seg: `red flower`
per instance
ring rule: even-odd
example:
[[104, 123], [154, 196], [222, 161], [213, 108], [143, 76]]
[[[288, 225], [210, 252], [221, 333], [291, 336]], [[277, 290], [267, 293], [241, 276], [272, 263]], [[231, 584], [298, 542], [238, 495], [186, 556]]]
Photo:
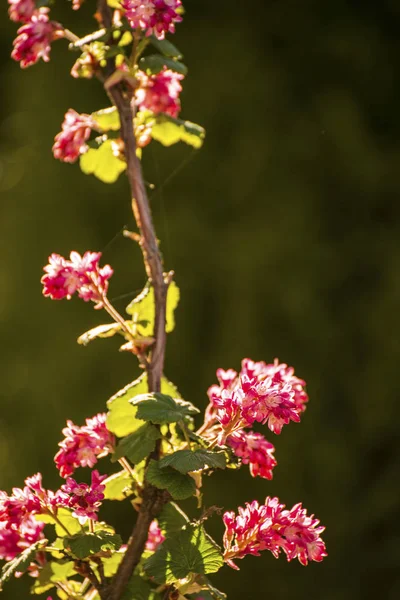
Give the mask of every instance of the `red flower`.
[[18, 37], [13, 41], [14, 49], [11, 55], [14, 60], [19, 61], [22, 68], [28, 67], [36, 63], [41, 58], [47, 63], [50, 59], [49, 55], [51, 48], [51, 42], [64, 36], [62, 25], [50, 20], [45, 12], [38, 11], [32, 15], [30, 21], [23, 25], [18, 31]]
[[75, 425], [70, 421], [67, 421], [67, 427], [63, 429], [64, 439], [59, 443], [60, 449], [54, 458], [56, 465], [60, 472], [60, 477], [66, 477], [72, 474], [79, 467], [93, 467], [96, 463], [99, 455], [105, 455], [112, 451], [115, 443], [115, 438], [107, 429], [105, 424], [106, 418], [106, 413], [97, 415], [91, 419], [86, 419], [86, 425], [79, 427]]
[[86, 301], [94, 301], [100, 306], [103, 299], [107, 293], [108, 287], [108, 281], [114, 272], [108, 264], [100, 269], [99, 262], [101, 257], [101, 253], [86, 252], [83, 256], [76, 252], [71, 252], [69, 261], [57, 254], [52, 254], [49, 258], [49, 264], [44, 267], [45, 275], [40, 279], [43, 286], [43, 294], [47, 297], [58, 300], [64, 298], [70, 299], [76, 291], [79, 297]]
[[55, 136], [55, 142], [53, 146], [53, 151], [54, 157], [62, 161], [72, 163], [76, 161], [80, 155], [86, 152], [88, 148], [86, 143], [90, 136], [92, 128], [96, 125], [92, 118], [87, 114], [79, 114], [70, 108], [65, 115], [64, 121], [62, 124], [62, 131]]
[[159, 39], [164, 39], [166, 32], [175, 33], [175, 23], [181, 22], [182, 18], [177, 11], [182, 5], [181, 0], [122, 0], [121, 3], [126, 12], [126, 16], [130, 24], [133, 29], [141, 29], [145, 31], [147, 36], [153, 34]]
[[61, 486], [61, 491], [70, 496], [65, 496], [59, 505], [65, 506], [73, 509], [73, 515], [78, 519], [81, 524], [85, 523], [87, 519], [98, 520], [97, 513], [104, 498], [104, 493], [105, 487], [102, 482], [108, 475], [100, 476], [98, 471], [94, 470], [91, 474], [91, 486], [83, 483], [79, 484], [72, 478], [68, 477], [65, 484]]
[[243, 430], [239, 430], [229, 436], [226, 441], [227, 445], [231, 447], [236, 455], [241, 458], [243, 464], [250, 464], [250, 472], [253, 477], [259, 476], [263, 478], [271, 480], [273, 477], [272, 469], [278, 464], [273, 454], [275, 450], [273, 444], [266, 440], [262, 434], [251, 431], [247, 432]]
[[289, 562], [296, 557], [302, 565], [307, 565], [309, 560], [320, 562], [327, 556], [325, 545], [320, 536], [324, 529], [313, 515], [307, 517], [307, 512], [299, 503], [290, 510], [285, 510], [285, 505], [279, 503], [278, 498], [267, 497], [264, 505], [260, 506], [256, 500], [250, 504], [246, 503], [246, 508], [239, 507], [237, 516], [232, 512], [226, 512], [223, 517], [226, 530], [224, 536], [224, 545], [225, 549], [224, 558], [228, 565], [238, 570], [237, 565], [232, 561], [240, 559], [249, 554], [258, 556], [262, 550], [269, 550], [277, 559], [282, 549], [285, 553]]
[[156, 114], [163, 113], [167, 114], [173, 117], [177, 117], [180, 111], [181, 107], [179, 99], [179, 95], [182, 90], [180, 83], [184, 76], [168, 69], [164, 68], [159, 74], [147, 75], [143, 72], [139, 70], [136, 76], [139, 86], [135, 93], [136, 102], [139, 110], [149, 110]]
[[25, 23], [30, 21], [32, 17], [36, 10], [36, 8], [34, 0], [7, 0], [10, 5], [9, 10], [9, 16], [12, 21], [17, 22], [23, 22]]

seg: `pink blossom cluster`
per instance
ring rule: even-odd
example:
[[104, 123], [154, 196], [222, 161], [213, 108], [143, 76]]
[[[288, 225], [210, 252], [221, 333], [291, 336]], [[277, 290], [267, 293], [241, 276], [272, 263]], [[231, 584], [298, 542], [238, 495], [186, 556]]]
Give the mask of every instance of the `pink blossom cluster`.
[[309, 400], [304, 388], [305, 382], [294, 375], [294, 369], [275, 359], [274, 364], [267, 364], [263, 362], [254, 362], [249, 359], [243, 359], [240, 374], [231, 369], [227, 371], [218, 368], [217, 375], [220, 385], [214, 385], [208, 391], [210, 405], [207, 412], [208, 418], [214, 418], [219, 421], [225, 433], [229, 434], [238, 429], [245, 427], [250, 427], [256, 422], [267, 424], [270, 430], [278, 435], [281, 431], [283, 426], [291, 421], [299, 422], [301, 412], [305, 411], [305, 403]]
[[181, 0], [122, 0], [121, 5], [126, 12], [126, 16], [132, 28], [144, 30], [147, 36], [153, 34], [159, 39], [164, 39], [167, 32], [175, 33], [175, 24], [181, 22], [182, 18], [178, 11], [182, 6]]
[[98, 471], [94, 470], [91, 474], [91, 486], [84, 483], [78, 484], [73, 478], [68, 477], [65, 484], [61, 486], [61, 492], [64, 493], [62, 505], [72, 509], [72, 513], [83, 525], [88, 519], [95, 520], [99, 519], [97, 513], [104, 498], [104, 493], [105, 487], [102, 483], [107, 477], [107, 475], [100, 475]]
[[54, 252], [49, 258], [49, 264], [44, 267], [45, 275], [40, 279], [43, 286], [43, 294], [47, 297], [58, 300], [65, 298], [70, 299], [75, 292], [85, 301], [94, 301], [100, 306], [107, 293], [108, 287], [108, 281], [112, 275], [113, 271], [110, 265], [106, 265], [100, 269], [99, 262], [102, 253], [88, 251], [82, 256], [73, 250], [70, 254], [70, 261]]
[[53, 146], [53, 153], [55, 158], [64, 162], [75, 163], [79, 156], [87, 151], [88, 147], [86, 143], [90, 136], [92, 129], [96, 127], [95, 121], [87, 113], [80, 114], [70, 108], [65, 115], [62, 125], [62, 131], [55, 136], [55, 142]]
[[67, 421], [67, 426], [62, 431], [65, 437], [59, 444], [60, 449], [54, 458], [56, 465], [59, 470], [61, 477], [65, 478], [69, 476], [79, 467], [92, 467], [96, 464], [97, 460], [100, 455], [104, 456], [112, 452], [115, 444], [115, 438], [106, 427], [106, 413], [101, 413], [90, 419], [86, 419], [86, 425], [80, 427], [76, 425], [71, 421]]
[[57, 510], [61, 507], [72, 509], [74, 515], [82, 524], [88, 519], [98, 520], [97, 513], [104, 497], [105, 486], [101, 483], [107, 476], [101, 476], [96, 470], [91, 473], [91, 485], [79, 484], [72, 478], [67, 478], [66, 484], [55, 492], [43, 488], [42, 477], [40, 473], [26, 479], [24, 488], [13, 488], [11, 496], [0, 490], [0, 559], [11, 560], [32, 544], [44, 538], [43, 531], [45, 525], [34, 518], [37, 514], [57, 515]]
[[156, 520], [153, 520], [150, 525], [149, 529], [148, 536], [145, 547], [146, 550], [154, 552], [158, 547], [165, 539], [165, 538]]
[[236, 456], [240, 457], [243, 464], [248, 464], [252, 477], [259, 477], [270, 480], [273, 478], [272, 470], [278, 464], [273, 454], [275, 450], [274, 446], [261, 434], [253, 431], [237, 430], [226, 439], [226, 444], [232, 448]]
[[47, 510], [52, 510], [60, 500], [60, 494], [43, 490], [41, 473], [25, 479], [25, 488], [13, 488], [11, 496], [0, 490], [0, 559], [11, 560], [32, 544], [44, 538], [43, 533], [44, 524], [36, 520], [33, 516]]
[[240, 559], [249, 554], [258, 556], [262, 550], [269, 550], [277, 559], [282, 549], [289, 561], [297, 558], [302, 565], [307, 565], [309, 561], [321, 562], [327, 555], [325, 544], [319, 535], [326, 529], [319, 525], [319, 520], [315, 519], [313, 515], [309, 516], [301, 504], [297, 504], [290, 510], [285, 510], [285, 505], [281, 504], [277, 498], [267, 497], [264, 505], [260, 506], [256, 500], [250, 504], [246, 503], [246, 508], [239, 507], [237, 517], [234, 512], [224, 512], [223, 519], [226, 529], [224, 536], [224, 559], [231, 568], [239, 569], [233, 561]]
[[17, 36], [13, 43], [14, 48], [11, 55], [14, 60], [19, 61], [22, 68], [28, 67], [36, 63], [41, 58], [47, 63], [50, 59], [51, 43], [55, 40], [64, 37], [64, 31], [62, 26], [58, 23], [54, 21], [50, 21], [48, 16], [49, 8], [36, 8], [35, 4], [33, 0], [9, 0], [9, 15], [11, 20], [24, 23], [18, 30]]
[[181, 110], [179, 95], [182, 90], [182, 86], [179, 82], [184, 78], [184, 76], [171, 70], [164, 68], [165, 69], [157, 74], [148, 75], [140, 70], [136, 76], [139, 86], [136, 90], [135, 95], [135, 99], [139, 110], [149, 110], [156, 114], [164, 113], [176, 118]]

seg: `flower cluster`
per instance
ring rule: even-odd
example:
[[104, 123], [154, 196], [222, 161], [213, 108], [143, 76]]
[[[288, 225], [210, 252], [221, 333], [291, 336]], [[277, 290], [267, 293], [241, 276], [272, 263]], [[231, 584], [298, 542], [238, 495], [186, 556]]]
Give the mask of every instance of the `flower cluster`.
[[171, 70], [164, 68], [164, 70], [157, 74], [148, 75], [140, 70], [136, 76], [139, 86], [135, 93], [135, 97], [136, 103], [140, 111], [145, 110], [150, 110], [155, 114], [164, 113], [176, 118], [180, 111], [181, 107], [179, 99], [179, 95], [182, 90], [182, 86], [179, 82], [184, 78], [184, 76]]
[[307, 565], [309, 561], [321, 562], [327, 555], [325, 545], [320, 536], [325, 528], [319, 525], [319, 520], [315, 519], [313, 515], [309, 516], [301, 504], [297, 504], [290, 510], [285, 510], [285, 505], [279, 503], [278, 498], [267, 497], [263, 506], [254, 501], [250, 504], [246, 503], [246, 508], [239, 507], [238, 516], [233, 512], [227, 512], [222, 516], [226, 529], [224, 536], [224, 559], [231, 568], [239, 569], [233, 561], [240, 559], [249, 554], [258, 556], [262, 550], [269, 550], [277, 559], [282, 549], [285, 553], [288, 561], [297, 558], [302, 565]]
[[252, 431], [239, 430], [235, 432], [226, 439], [226, 444], [232, 448], [236, 456], [240, 457], [243, 464], [249, 464], [251, 476], [254, 477], [259, 476], [266, 479], [271, 480], [273, 477], [272, 469], [278, 464], [273, 454], [275, 450], [274, 445], [267, 440], [262, 434]]
[[53, 151], [54, 157], [64, 162], [75, 163], [79, 156], [87, 151], [88, 147], [86, 143], [90, 136], [92, 128], [96, 128], [96, 124], [89, 114], [80, 114], [70, 108], [65, 115], [62, 125], [62, 131], [55, 136], [55, 142], [53, 146]]
[[13, 488], [11, 496], [0, 490], [0, 559], [11, 560], [32, 544], [44, 538], [43, 533], [44, 524], [35, 519], [34, 515], [46, 511], [53, 510], [60, 500], [60, 494], [47, 491], [42, 487], [42, 478], [40, 473], [26, 479], [24, 488]]
[[158, 547], [165, 539], [165, 538], [156, 520], [153, 520], [150, 525], [149, 530], [148, 537], [146, 542], [145, 549], [152, 552], [156, 551]]
[[245, 427], [250, 427], [256, 422], [267, 424], [272, 432], [279, 434], [283, 426], [291, 421], [299, 422], [301, 413], [305, 408], [308, 397], [304, 389], [305, 382], [294, 376], [294, 369], [277, 360], [272, 364], [267, 364], [263, 362], [255, 362], [245, 358], [242, 362], [242, 368], [239, 374], [231, 369], [227, 371], [219, 369], [217, 375], [220, 385], [211, 387], [208, 391], [210, 406], [208, 410], [208, 416], [216, 419], [221, 425], [226, 434]]
[[175, 23], [181, 22], [182, 18], [179, 14], [179, 10], [182, 6], [181, 0], [122, 0], [121, 4], [126, 12], [126, 16], [130, 24], [133, 29], [141, 29], [145, 31], [147, 36], [153, 34], [159, 39], [164, 39], [166, 33], [170, 32], [175, 33]]
[[13, 43], [14, 47], [13, 51], [11, 55], [14, 60], [19, 61], [22, 68], [28, 67], [36, 63], [41, 57], [46, 63], [50, 60], [49, 55], [52, 41], [64, 37], [64, 31], [62, 26], [58, 23], [54, 21], [50, 21], [48, 16], [49, 8], [41, 8], [37, 9], [33, 0], [9, 0], [9, 15], [12, 21], [23, 23], [22, 27], [18, 30], [18, 34]]
[[61, 256], [53, 253], [49, 258], [49, 264], [43, 268], [46, 274], [41, 279], [43, 286], [43, 294], [53, 299], [61, 299], [65, 298], [70, 299], [75, 292], [78, 292], [78, 296], [85, 301], [94, 301], [100, 306], [107, 293], [108, 287], [108, 281], [114, 272], [108, 264], [100, 269], [99, 262], [102, 253], [91, 252], [87, 251], [83, 256], [74, 251], [70, 253], [70, 261]]
[[61, 491], [65, 494], [62, 505], [72, 509], [72, 515], [76, 517], [82, 525], [89, 519], [98, 520], [97, 513], [104, 498], [104, 493], [105, 487], [102, 483], [107, 477], [107, 475], [99, 475], [99, 471], [95, 470], [91, 474], [91, 486], [83, 483], [79, 484], [72, 478], [68, 477], [65, 484], [61, 486]]
[[106, 427], [106, 413], [96, 415], [96, 416], [90, 419], [86, 419], [86, 425], [80, 427], [76, 425], [71, 421], [67, 421], [67, 426], [62, 431], [65, 437], [59, 444], [60, 449], [54, 458], [56, 465], [60, 472], [60, 476], [65, 478], [72, 474], [79, 467], [92, 467], [96, 464], [97, 460], [100, 455], [104, 456], [112, 452], [115, 444], [115, 438]]
[[0, 559], [11, 560], [32, 544], [44, 538], [43, 531], [45, 524], [35, 519], [35, 515], [43, 514], [57, 516], [57, 510], [62, 507], [72, 509], [73, 515], [77, 517], [82, 525], [88, 519], [97, 520], [97, 513], [104, 497], [105, 486], [101, 483], [107, 476], [101, 476], [95, 469], [91, 476], [91, 486], [84, 484], [78, 484], [73, 478], [68, 478], [65, 485], [55, 492], [43, 488], [42, 477], [40, 473], [26, 479], [24, 488], [13, 488], [11, 496], [0, 490]]

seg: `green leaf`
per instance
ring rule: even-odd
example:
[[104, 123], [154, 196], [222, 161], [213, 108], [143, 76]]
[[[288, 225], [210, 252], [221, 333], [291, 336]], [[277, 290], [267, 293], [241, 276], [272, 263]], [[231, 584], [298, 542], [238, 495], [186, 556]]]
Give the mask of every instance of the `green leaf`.
[[161, 469], [158, 461], [151, 460], [147, 469], [145, 479], [154, 486], [160, 489], [166, 489], [175, 500], [182, 500], [190, 497], [195, 493], [196, 487], [194, 479], [188, 475], [184, 475], [169, 467]]
[[155, 122], [152, 128], [152, 138], [155, 140], [168, 147], [181, 141], [197, 149], [201, 148], [203, 144], [205, 136], [205, 130], [200, 126], [191, 122], [173, 118], [165, 114], [161, 114], [156, 117]]
[[125, 499], [130, 496], [133, 492], [134, 482], [131, 476], [124, 470], [121, 471], [110, 476], [102, 482], [105, 486], [104, 497], [107, 500], [116, 500], [120, 501]]
[[180, 59], [184, 57], [182, 54], [170, 41], [166, 39], [160, 40], [153, 35], [150, 38], [151, 44], [160, 52], [165, 56], [172, 58]]
[[170, 584], [186, 577], [191, 573], [202, 574], [215, 573], [222, 567], [224, 563], [220, 549], [216, 544], [205, 532], [202, 526], [189, 526], [184, 530], [175, 536], [166, 539], [152, 556], [147, 559], [144, 565], [144, 569], [148, 576], [153, 577], [157, 583], [165, 583]]
[[203, 449], [192, 451], [187, 449], [185, 450], [180, 450], [166, 456], [159, 461], [160, 468], [164, 468], [170, 466], [180, 472], [185, 474], [192, 471], [202, 470], [207, 467], [224, 469], [226, 465], [225, 452], [215, 452]]
[[169, 502], [169, 503], [165, 505], [160, 514], [157, 518], [158, 523], [165, 537], [170, 537], [175, 534], [182, 530], [183, 527], [186, 526], [189, 521], [189, 519], [185, 513], [180, 509], [180, 507], [173, 502]]
[[104, 570], [105, 577], [112, 577], [116, 573], [125, 553], [125, 550], [121, 551], [116, 552], [110, 557], [102, 558]]
[[25, 571], [33, 560], [38, 552], [47, 545], [47, 540], [43, 539], [30, 546], [13, 559], [6, 562], [1, 571], [0, 582], [0, 591], [2, 588], [3, 584], [7, 582], [15, 573], [20, 572], [25, 572]]
[[124, 593], [121, 598], [121, 600], [149, 600], [152, 596], [152, 590], [150, 585], [148, 581], [137, 575], [134, 575], [129, 582], [126, 588]]
[[55, 531], [58, 537], [63, 537], [69, 535], [73, 535], [81, 531], [81, 526], [77, 518], [74, 517], [69, 509], [63, 507], [57, 509], [57, 519], [48, 514], [41, 514], [35, 515], [36, 520], [46, 523], [50, 524], [55, 525]]
[[147, 382], [147, 374], [142, 374], [139, 378], [134, 381], [118, 392], [107, 401], [107, 406], [109, 410], [106, 423], [108, 430], [119, 437], [123, 437], [135, 431], [144, 424], [143, 422], [136, 418], [137, 409], [129, 403], [129, 400], [140, 394], [144, 393], [148, 389]]
[[[107, 405], [109, 410], [107, 418], [107, 429], [119, 437], [124, 437], [133, 432], [143, 425], [143, 421], [139, 420], [136, 416], [137, 409], [128, 402], [136, 396], [144, 393], [148, 391], [147, 374], [143, 373], [140, 377], [118, 392], [108, 400]], [[175, 385], [169, 381], [163, 376], [161, 382], [161, 391], [166, 394], [173, 395], [176, 399], [181, 397]]]
[[137, 418], [146, 421], [150, 421], [155, 424], [172, 423], [184, 420], [185, 418], [199, 413], [200, 411], [190, 403], [180, 399], [174, 399], [170, 396], [158, 392], [154, 393], [142, 394], [129, 401], [135, 406], [137, 406]]
[[143, 460], [154, 450], [157, 439], [160, 439], [161, 435], [158, 429], [149, 423], [145, 423], [144, 425], [120, 441], [112, 457], [112, 463], [123, 457], [127, 457], [134, 464], [140, 463]]
[[119, 0], [107, 0], [107, 4], [112, 8], [119, 9], [121, 9], [121, 4]]
[[116, 107], [112, 106], [92, 113], [92, 117], [104, 132], [110, 131], [119, 131], [121, 126], [118, 111]]
[[187, 67], [183, 63], [168, 57], [163, 56], [158, 54], [150, 55], [144, 57], [139, 60], [139, 68], [143, 71], [147, 73], [148, 75], [160, 73], [165, 67], [173, 71], [181, 74], [186, 75], [188, 71]]
[[58, 562], [52, 561], [46, 563], [44, 567], [39, 572], [39, 576], [32, 588], [32, 593], [37, 594], [41, 594], [53, 587], [56, 582], [62, 582], [67, 580], [72, 575], [76, 574], [73, 561], [68, 561]]
[[78, 344], [86, 346], [88, 343], [97, 338], [108, 338], [113, 336], [120, 331], [122, 327], [119, 323], [111, 323], [109, 324], [100, 325], [83, 333], [77, 340]]
[[64, 548], [70, 552], [79, 559], [83, 559], [100, 552], [103, 550], [109, 550], [116, 551], [122, 546], [122, 538], [117, 534], [113, 534], [106, 531], [99, 531], [95, 533], [82, 533], [69, 537], [64, 537]]
[[126, 163], [113, 154], [113, 144], [112, 140], [107, 140], [101, 144], [99, 148], [91, 148], [85, 153], [80, 156], [80, 166], [83, 173], [88, 174], [92, 174], [105, 183], [114, 183], [122, 172], [126, 169]]
[[[126, 308], [126, 312], [132, 316], [132, 322], [137, 325], [138, 334], [145, 336], [151, 336], [154, 332], [155, 308], [154, 291], [153, 287], [148, 282], [143, 290]], [[166, 306], [166, 329], [167, 333], [172, 332], [175, 326], [174, 312], [179, 302], [180, 296], [180, 292], [178, 287], [175, 282], [171, 282], [168, 288]]]

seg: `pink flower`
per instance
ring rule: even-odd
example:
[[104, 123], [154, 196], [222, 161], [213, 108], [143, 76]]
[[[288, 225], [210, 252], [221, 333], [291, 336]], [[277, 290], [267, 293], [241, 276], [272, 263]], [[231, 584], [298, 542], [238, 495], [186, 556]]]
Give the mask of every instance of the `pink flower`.
[[75, 425], [70, 421], [67, 421], [67, 427], [63, 429], [64, 439], [59, 443], [60, 449], [54, 458], [56, 465], [60, 472], [60, 477], [66, 477], [72, 474], [79, 467], [93, 467], [96, 463], [99, 456], [101, 455], [105, 456], [113, 450], [115, 443], [115, 438], [107, 429], [105, 424], [106, 418], [106, 413], [96, 415], [91, 419], [86, 419], [86, 425], [79, 427]]
[[35, 12], [36, 8], [34, 0], [7, 0], [10, 5], [9, 10], [9, 16], [12, 21], [17, 22], [22, 22], [26, 23], [30, 21], [32, 16]]
[[145, 31], [147, 36], [153, 34], [159, 39], [164, 39], [166, 32], [175, 33], [175, 23], [181, 22], [182, 18], [177, 11], [182, 5], [181, 0], [122, 0], [121, 3], [126, 12], [126, 16], [130, 24], [133, 29], [141, 29]]
[[9, 523], [4, 520], [0, 520], [0, 559], [10, 561], [28, 547], [41, 539], [44, 539], [43, 531], [45, 524], [39, 522], [32, 516], [28, 515], [22, 519], [18, 525]]
[[278, 359], [275, 359], [273, 364], [267, 364], [263, 362], [254, 362], [249, 359], [244, 359], [242, 362], [242, 367], [241, 374], [246, 374], [250, 377], [260, 377], [267, 375], [272, 378], [273, 383], [289, 383], [294, 392], [294, 401], [298, 409], [302, 412], [304, 412], [306, 408], [305, 404], [308, 402], [308, 396], [304, 389], [306, 382], [294, 375], [294, 368], [284, 363], [279, 363]]
[[32, 15], [30, 21], [23, 25], [18, 31], [18, 37], [13, 41], [14, 49], [11, 55], [14, 60], [19, 61], [22, 68], [25, 68], [34, 64], [41, 58], [47, 63], [50, 59], [49, 55], [51, 47], [51, 42], [64, 36], [63, 29], [61, 25], [53, 21], [49, 21], [47, 13], [38, 11]]
[[263, 478], [271, 480], [273, 477], [272, 469], [278, 464], [273, 454], [275, 450], [274, 446], [264, 438], [262, 434], [253, 431], [247, 432], [241, 430], [235, 432], [226, 439], [226, 444], [231, 447], [236, 455], [242, 459], [243, 464], [250, 464], [250, 472], [253, 477], [259, 476]]
[[297, 557], [301, 564], [307, 565], [309, 560], [320, 562], [327, 556], [325, 545], [320, 535], [326, 528], [319, 526], [319, 522], [313, 515], [309, 516], [299, 503], [290, 510], [285, 510], [285, 505], [279, 503], [278, 498], [267, 497], [263, 506], [254, 501], [250, 504], [246, 503], [246, 508], [239, 507], [237, 516], [232, 512], [226, 512], [223, 517], [226, 530], [224, 536], [224, 545], [225, 549], [224, 558], [228, 565], [238, 570], [237, 565], [232, 561], [244, 558], [248, 554], [258, 556], [262, 550], [269, 550], [278, 559], [281, 549], [285, 552], [288, 562]]
[[158, 547], [165, 539], [164, 535], [163, 535], [159, 526], [156, 520], [153, 520], [150, 525], [148, 536], [145, 547], [146, 550], [154, 552]]
[[104, 498], [104, 493], [105, 487], [102, 482], [108, 475], [100, 476], [98, 471], [94, 470], [91, 474], [91, 486], [83, 483], [79, 484], [72, 478], [68, 477], [65, 484], [61, 486], [61, 492], [70, 495], [63, 498], [62, 505], [73, 509], [73, 515], [78, 519], [81, 524], [85, 523], [87, 519], [98, 520], [97, 513]]
[[182, 87], [179, 82], [185, 77], [181, 75], [165, 68], [159, 74], [148, 75], [141, 71], [138, 71], [137, 78], [139, 85], [135, 93], [136, 102], [139, 110], [149, 110], [156, 114], [163, 113], [167, 114], [173, 117], [177, 117], [181, 108], [179, 97]]
[[64, 121], [62, 124], [62, 131], [55, 136], [55, 142], [53, 146], [53, 151], [54, 157], [62, 161], [72, 163], [76, 161], [80, 155], [87, 151], [88, 147], [86, 143], [90, 136], [92, 130], [96, 125], [92, 118], [87, 114], [79, 114], [70, 108], [65, 115]]
[[108, 289], [108, 281], [114, 272], [108, 264], [101, 268], [99, 266], [99, 261], [101, 257], [101, 253], [87, 252], [82, 256], [75, 251], [71, 252], [69, 261], [57, 254], [52, 254], [49, 258], [49, 264], [44, 268], [45, 274], [41, 279], [43, 286], [43, 294], [47, 297], [58, 300], [64, 298], [70, 299], [75, 292], [78, 292], [78, 296], [86, 301], [95, 301], [100, 307]]
[[206, 421], [207, 427], [219, 422], [223, 429], [219, 433], [219, 443], [224, 443], [227, 435], [247, 427], [251, 427], [254, 422], [267, 423], [270, 430], [277, 434], [281, 432], [283, 426], [291, 421], [299, 422], [301, 412], [305, 411], [305, 403], [309, 399], [303, 387], [306, 382], [294, 376], [294, 369], [284, 364], [279, 364], [277, 358], [273, 364], [267, 364], [263, 362], [256, 363], [246, 358], [242, 363], [242, 369], [239, 374], [232, 370], [225, 371], [218, 368], [217, 375], [220, 385], [213, 385], [208, 391], [210, 404], [206, 411]]

